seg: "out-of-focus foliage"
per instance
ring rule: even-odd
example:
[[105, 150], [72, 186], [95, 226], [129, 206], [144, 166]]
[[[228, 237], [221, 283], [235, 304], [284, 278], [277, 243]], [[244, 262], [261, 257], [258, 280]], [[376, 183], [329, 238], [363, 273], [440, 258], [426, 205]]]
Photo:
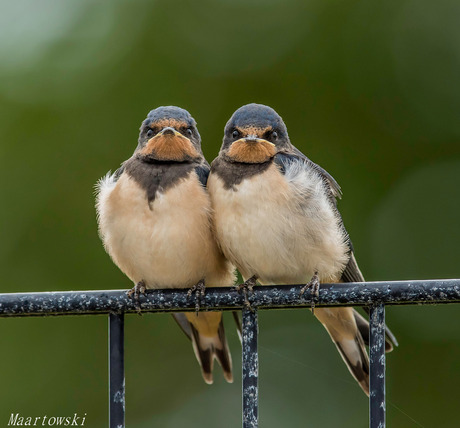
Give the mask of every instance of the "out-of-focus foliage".
[[[459, 277], [460, 207], [460, 94], [459, 1], [393, 0], [310, 0], [182, 1], [3, 0], [0, 5], [0, 255], [2, 292], [128, 288], [132, 286], [107, 257], [97, 236], [92, 187], [98, 178], [130, 156], [136, 145], [138, 126], [151, 108], [172, 104], [187, 108], [198, 121], [205, 155], [210, 162], [219, 150], [224, 125], [236, 107], [252, 101], [273, 106], [285, 119], [293, 143], [332, 174], [341, 185], [345, 196], [339, 205], [364, 274], [369, 280]], [[107, 425], [106, 316], [38, 319], [2, 319], [2, 390], [0, 394], [0, 425], [5, 426], [12, 411], [27, 416], [87, 415], [85, 426], [99, 428]], [[366, 427], [367, 399], [352, 379], [323, 328], [307, 311], [273, 311], [260, 313], [260, 405], [261, 427]], [[126, 337], [127, 426], [132, 427], [237, 427], [240, 423], [240, 348], [230, 321], [227, 328], [233, 352], [236, 382], [226, 385], [217, 367], [214, 386], [204, 385], [190, 345], [168, 315], [127, 316]], [[387, 320], [400, 341], [400, 348], [388, 356], [388, 425], [394, 427], [457, 427], [460, 372], [459, 306], [388, 308]]]

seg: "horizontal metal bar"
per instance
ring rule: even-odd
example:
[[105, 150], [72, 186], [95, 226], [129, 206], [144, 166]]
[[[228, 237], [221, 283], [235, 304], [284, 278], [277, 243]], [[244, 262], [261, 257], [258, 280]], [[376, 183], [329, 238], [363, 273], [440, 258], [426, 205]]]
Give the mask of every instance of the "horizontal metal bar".
[[[365, 306], [375, 303], [384, 303], [385, 305], [412, 304], [460, 303], [460, 279], [447, 279], [445, 280], [405, 281], [391, 281], [355, 283], [322, 284], [319, 293], [319, 298], [315, 299], [315, 307], [360, 306]], [[109, 290], [105, 291], [82, 291], [0, 294], [0, 317], [17, 316], [69, 315], [107, 314], [111, 312], [120, 312], [133, 313], [137, 312], [136, 302], [127, 296], [125, 290]], [[299, 295], [301, 285], [286, 285], [282, 286], [257, 286], [249, 298], [252, 306], [261, 309], [272, 309], [303, 307], [309, 308], [311, 304], [311, 294], [306, 292], [300, 300]], [[187, 297], [187, 289], [165, 289], [163, 290], [148, 290], [145, 295], [140, 296], [139, 307], [142, 312], [182, 312], [195, 310], [195, 299]], [[244, 308], [244, 296], [236, 292], [234, 288], [223, 287], [221, 288], [207, 288], [205, 297], [201, 301], [201, 308], [207, 310], [229, 310]]]

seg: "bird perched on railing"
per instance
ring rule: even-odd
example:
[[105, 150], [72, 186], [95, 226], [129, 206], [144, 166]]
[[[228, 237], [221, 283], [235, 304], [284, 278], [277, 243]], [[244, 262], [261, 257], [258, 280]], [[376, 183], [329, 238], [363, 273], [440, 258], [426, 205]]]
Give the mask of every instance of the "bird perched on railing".
[[[249, 104], [238, 109], [225, 126], [223, 143], [218, 156], [212, 163], [208, 186], [214, 213], [215, 231], [220, 246], [227, 258], [236, 265], [245, 280], [242, 288], [247, 294], [258, 280], [262, 285], [307, 283], [301, 293], [311, 286], [313, 295], [317, 295], [320, 282], [360, 282], [364, 280], [356, 261], [351, 243], [336, 205], [336, 198], [340, 196], [340, 187], [331, 175], [310, 160], [291, 144], [286, 127], [281, 117], [271, 108], [263, 105]], [[365, 393], [369, 395], [369, 361], [365, 346], [369, 338], [369, 323], [352, 308], [338, 308], [317, 308], [313, 313], [325, 327], [349, 369]], [[396, 342], [391, 332], [387, 331], [386, 351], [391, 351]]]
[[[213, 286], [231, 286], [234, 282], [234, 268], [224, 257], [217, 245], [211, 230], [211, 205], [206, 189], [209, 168], [201, 149], [201, 138], [194, 119], [186, 110], [176, 107], [160, 107], [151, 111], [141, 125], [138, 143], [133, 155], [113, 174], [109, 173], [97, 183], [97, 210], [100, 235], [105, 248], [117, 266], [134, 282], [135, 286], [128, 294], [139, 302], [139, 296], [147, 289], [174, 288], [190, 288], [191, 292], [196, 292], [197, 300], [204, 292], [205, 282]], [[221, 312], [174, 314], [175, 319], [191, 340], [206, 383], [213, 383], [212, 370], [215, 357], [223, 368], [225, 380], [232, 382], [232, 361], [225, 335]]]

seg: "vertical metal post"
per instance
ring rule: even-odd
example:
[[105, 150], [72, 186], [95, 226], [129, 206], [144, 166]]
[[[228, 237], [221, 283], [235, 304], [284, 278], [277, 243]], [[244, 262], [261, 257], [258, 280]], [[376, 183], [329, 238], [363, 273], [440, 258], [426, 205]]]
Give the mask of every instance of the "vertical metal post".
[[125, 387], [124, 364], [124, 314], [118, 314], [110, 313], [109, 316], [109, 428], [125, 428]]
[[370, 344], [369, 348], [370, 352], [370, 394], [369, 398], [370, 410], [370, 428], [385, 428], [385, 413], [386, 409], [385, 398], [385, 308], [383, 303], [370, 307]]
[[243, 428], [257, 428], [258, 426], [258, 335], [258, 315], [256, 309], [247, 308], [243, 308], [242, 313], [242, 328], [243, 332], [242, 355], [242, 389], [243, 411], [243, 419], [242, 424]]

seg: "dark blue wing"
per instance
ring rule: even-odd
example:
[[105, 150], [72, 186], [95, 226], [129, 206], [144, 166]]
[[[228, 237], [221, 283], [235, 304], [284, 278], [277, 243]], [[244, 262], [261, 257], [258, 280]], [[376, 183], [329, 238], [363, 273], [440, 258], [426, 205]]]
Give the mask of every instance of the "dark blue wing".
[[198, 177], [200, 182], [203, 186], [204, 187], [206, 187], [208, 178], [210, 172], [210, 168], [209, 164], [206, 162], [195, 167], [195, 171]]
[[119, 177], [121, 176], [124, 171], [124, 164], [123, 164], [112, 174], [113, 180], [114, 182], [118, 181]]
[[[341, 277], [341, 282], [363, 282], [364, 278], [357, 264], [354, 254], [353, 246], [336, 205], [336, 198], [341, 196], [341, 191], [340, 187], [333, 177], [326, 171], [318, 165], [314, 163], [294, 146], [289, 152], [279, 153], [274, 158], [275, 164], [277, 164], [282, 174], [285, 174], [286, 170], [292, 163], [301, 162], [305, 162], [306, 167], [312, 168], [320, 174], [327, 187], [329, 194], [329, 198], [335, 209], [338, 217], [340, 219], [341, 225], [347, 237], [347, 241], [349, 248], [350, 257]], [[358, 313], [354, 309], [354, 314], [357, 325], [364, 339], [366, 344], [368, 344], [369, 330], [369, 323]], [[391, 351], [394, 346], [398, 346], [398, 342], [393, 334], [386, 325], [386, 352]]]

